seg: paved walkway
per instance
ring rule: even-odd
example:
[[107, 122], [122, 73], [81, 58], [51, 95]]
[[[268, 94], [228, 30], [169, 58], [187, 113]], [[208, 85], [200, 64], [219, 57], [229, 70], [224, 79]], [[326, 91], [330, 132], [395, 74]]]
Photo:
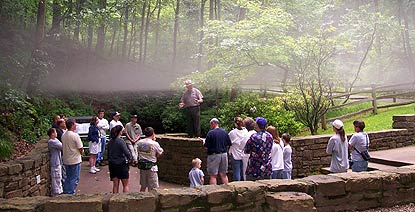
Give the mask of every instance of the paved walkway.
[[[89, 166], [87, 161], [83, 161], [81, 169], [81, 175], [77, 193], [80, 194], [89, 194], [108, 193], [112, 193], [112, 181], [109, 180], [109, 173], [108, 166], [104, 166], [98, 167], [102, 170], [95, 174], [89, 174]], [[130, 192], [139, 192], [140, 187], [139, 182], [140, 177], [139, 176], [139, 169], [136, 167], [130, 167], [130, 175], [129, 182]], [[173, 184], [165, 182], [159, 182], [161, 189], [178, 188], [184, 187], [181, 185]], [[122, 187], [120, 184], [120, 191], [122, 191]]]
[[411, 145], [411, 146], [404, 147], [392, 149], [376, 151], [371, 151], [370, 154], [372, 158], [377, 158], [391, 161], [395, 161], [413, 164], [415, 164], [415, 145]]

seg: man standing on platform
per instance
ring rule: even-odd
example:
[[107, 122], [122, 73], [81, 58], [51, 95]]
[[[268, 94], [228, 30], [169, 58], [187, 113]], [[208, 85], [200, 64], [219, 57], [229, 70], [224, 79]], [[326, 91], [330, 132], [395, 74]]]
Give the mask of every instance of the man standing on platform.
[[200, 137], [201, 133], [200, 124], [200, 104], [203, 103], [203, 96], [200, 91], [196, 88], [193, 87], [193, 84], [191, 80], [186, 80], [185, 83], [186, 90], [183, 95], [180, 102], [179, 107], [185, 109], [186, 119], [187, 117], [187, 123], [188, 133], [190, 137]]
[[66, 179], [63, 186], [63, 194], [76, 194], [76, 189], [80, 179], [80, 172], [82, 159], [83, 147], [80, 137], [77, 133], [73, 132], [76, 130], [76, 121], [70, 118], [66, 123], [68, 131], [62, 135], [62, 140], [63, 164], [65, 165], [66, 173]]

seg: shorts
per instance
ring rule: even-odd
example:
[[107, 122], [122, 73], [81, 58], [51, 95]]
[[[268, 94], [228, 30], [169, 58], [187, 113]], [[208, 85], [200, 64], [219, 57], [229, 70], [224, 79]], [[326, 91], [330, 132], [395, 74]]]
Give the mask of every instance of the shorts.
[[217, 175], [219, 173], [227, 173], [228, 169], [228, 156], [226, 152], [224, 153], [208, 155], [207, 158], [207, 171], [208, 175], [213, 176]]
[[119, 164], [114, 164], [110, 162], [109, 165], [110, 177], [111, 181], [113, 178], [124, 179], [129, 179], [129, 166], [127, 163]]
[[93, 142], [89, 141], [89, 153], [92, 154], [97, 154], [101, 151], [101, 147], [100, 143], [102, 142]]
[[149, 170], [140, 170], [140, 182], [141, 188], [148, 188], [149, 191], [155, 188], [159, 188], [158, 175], [156, 171], [151, 171], [151, 169]]

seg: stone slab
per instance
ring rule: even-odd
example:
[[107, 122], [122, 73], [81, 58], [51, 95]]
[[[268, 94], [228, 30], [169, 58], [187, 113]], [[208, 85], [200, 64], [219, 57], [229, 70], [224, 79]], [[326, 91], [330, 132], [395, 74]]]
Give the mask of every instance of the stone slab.
[[60, 195], [59, 197], [52, 198], [45, 203], [45, 207], [44, 212], [99, 212], [103, 212], [103, 205], [104, 195]]
[[220, 204], [228, 202], [231, 202], [233, 198], [233, 190], [231, 190], [231, 188], [227, 186], [213, 185], [204, 185], [206, 186], [201, 186], [200, 189], [202, 192], [206, 193], [207, 198], [207, 202], [210, 204]]
[[197, 200], [202, 201], [207, 201], [206, 198], [206, 193], [197, 188], [175, 188], [171, 189], [156, 189], [155, 192], [154, 192], [158, 199], [161, 209], [176, 207], [184, 206], [192, 203], [192, 202]]
[[128, 194], [122, 194], [112, 195], [109, 200], [108, 210], [112, 212], [137, 211], [138, 212], [156, 211], [156, 196], [150, 193], [130, 193]]
[[314, 206], [314, 202], [313, 198], [309, 195], [305, 193], [297, 192], [277, 192], [275, 193], [268, 193], [266, 196], [266, 201], [272, 211], [286, 211], [313, 212], [317, 212], [317, 210]]
[[47, 200], [49, 200], [49, 197], [39, 196], [40, 197], [22, 198], [16, 198], [5, 200], [0, 200], [0, 212], [12, 211], [27, 212], [40, 212], [44, 210], [44, 205]]
[[243, 204], [247, 202], [263, 200], [265, 196], [266, 186], [265, 184], [251, 181], [241, 181], [237, 182], [232, 182], [227, 185], [232, 188], [236, 193], [236, 202], [239, 204]]

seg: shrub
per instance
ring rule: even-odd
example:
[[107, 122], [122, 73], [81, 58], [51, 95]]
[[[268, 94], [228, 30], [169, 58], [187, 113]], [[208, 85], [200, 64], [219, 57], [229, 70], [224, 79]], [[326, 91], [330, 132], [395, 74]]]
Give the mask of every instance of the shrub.
[[234, 117], [239, 116], [244, 117], [256, 117], [261, 116], [267, 119], [268, 125], [272, 125], [277, 127], [281, 133], [289, 132], [293, 136], [298, 134], [303, 127], [301, 123], [296, 120], [293, 112], [285, 110], [283, 107], [283, 103], [280, 97], [268, 98], [269, 99], [260, 98], [259, 94], [248, 94], [244, 93], [239, 96], [234, 102], [227, 102], [219, 109], [218, 114], [221, 121], [223, 123], [222, 126], [228, 130], [233, 129], [233, 121]]

